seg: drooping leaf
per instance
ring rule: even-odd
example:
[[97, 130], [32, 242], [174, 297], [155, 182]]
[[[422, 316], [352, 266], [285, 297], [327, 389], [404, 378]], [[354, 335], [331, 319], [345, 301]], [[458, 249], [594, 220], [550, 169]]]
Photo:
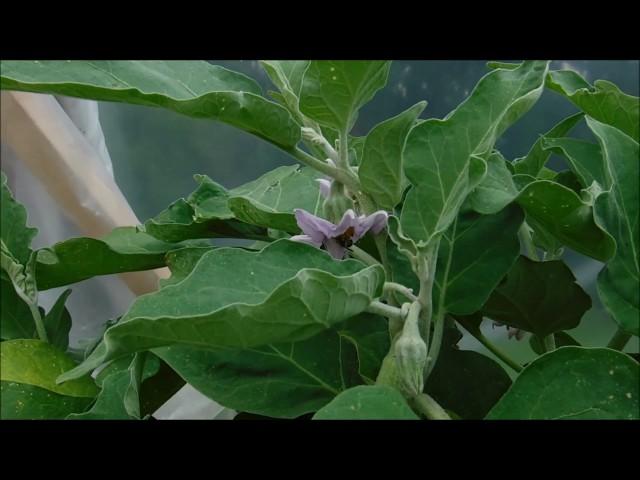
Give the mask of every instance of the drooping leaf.
[[519, 375], [510, 389], [489, 413], [486, 419], [640, 419], [640, 365], [627, 355], [610, 349], [566, 346], [541, 356], [526, 367]]
[[192, 117], [213, 119], [232, 125], [265, 139], [283, 148], [289, 148], [298, 143], [300, 136], [299, 128], [285, 108], [262, 97], [259, 85], [251, 79], [239, 73], [201, 61], [2, 61], [0, 87], [4, 90], [15, 90], [63, 95], [104, 101], [121, 102], [166, 108]]
[[24, 206], [15, 200], [7, 185], [7, 178], [4, 172], [0, 172], [1, 194], [0, 223], [0, 237], [7, 249], [19, 264], [25, 265], [29, 259], [31, 252], [30, 245], [39, 230], [27, 226], [27, 212]]
[[514, 70], [496, 70], [483, 77], [469, 97], [443, 120], [430, 119], [414, 127], [409, 134], [403, 154], [405, 173], [413, 186], [407, 194], [401, 216], [401, 222], [404, 232], [421, 246], [430, 244], [449, 227], [456, 217], [458, 210], [468, 193], [483, 178], [477, 172], [484, 162], [482, 157], [491, 151], [496, 140], [505, 130], [531, 108], [541, 94], [549, 62], [529, 61]]
[[35, 326], [33, 317], [29, 307], [25, 301], [18, 296], [13, 285], [6, 275], [4, 271], [0, 271], [0, 338], [3, 340], [34, 338], [35, 334]]
[[49, 248], [42, 249], [37, 252], [37, 263], [36, 276], [39, 290], [45, 290], [78, 282], [94, 276], [159, 268], [165, 266], [164, 255], [169, 251], [187, 246], [189, 244], [174, 244], [161, 241], [143, 232], [137, 231], [135, 227], [118, 227], [101, 239], [87, 238], [73, 238], [56, 244]]
[[605, 80], [596, 80], [593, 87], [576, 72], [569, 70], [551, 71], [548, 76], [547, 87], [564, 96], [589, 116], [594, 119], [605, 124], [610, 125], [620, 130], [638, 142], [640, 137], [640, 100], [636, 97], [624, 93], [614, 84]]
[[601, 185], [605, 185], [605, 177], [603, 167], [602, 151], [598, 145], [582, 140], [570, 138], [561, 138], [549, 139], [542, 137], [542, 143], [544, 150], [549, 150], [562, 156], [567, 160], [572, 170], [578, 178], [583, 188], [587, 187], [595, 181]]
[[227, 348], [198, 348], [189, 346], [175, 345], [153, 350], [191, 385], [215, 401], [228, 408], [278, 418], [295, 418], [307, 413], [316, 411], [345, 389], [363, 383], [366, 374], [374, 378], [389, 346], [386, 322], [381, 318], [370, 315], [360, 315], [303, 341], [293, 343], [273, 344], [249, 349]]
[[59, 381], [79, 376], [95, 368], [106, 361], [128, 353], [179, 343], [201, 346], [239, 347], [248, 348], [274, 343], [304, 340], [335, 324], [362, 312], [374, 298], [380, 295], [384, 279], [383, 269], [379, 265], [367, 267], [355, 260], [335, 261], [325, 252], [305, 244], [282, 239], [269, 245], [257, 253], [235, 248], [220, 248], [207, 253], [200, 260], [191, 274], [182, 282], [167, 286], [156, 292], [138, 298], [120, 322], [105, 332], [104, 341], [80, 367], [64, 374]]
[[69, 333], [72, 326], [72, 322], [70, 314], [64, 305], [71, 292], [71, 288], [62, 292], [48, 313], [44, 316], [43, 321], [47, 334], [48, 342], [63, 351], [67, 350], [69, 343]]
[[583, 117], [584, 113], [579, 113], [568, 117], [560, 122], [536, 141], [526, 156], [521, 158], [515, 159], [513, 163], [514, 174], [526, 174], [537, 178], [544, 167], [552, 152], [545, 149], [544, 144], [545, 140], [551, 140], [556, 138], [563, 137], [568, 134], [571, 130]]
[[492, 214], [500, 211], [507, 205], [512, 202], [517, 195], [518, 191], [513, 181], [512, 175], [503, 156], [499, 152], [495, 151], [487, 158], [487, 173], [485, 177], [479, 184], [470, 194], [468, 200], [471, 207], [477, 212], [484, 214]]
[[357, 386], [343, 392], [321, 409], [313, 416], [313, 420], [418, 420], [419, 418], [411, 409], [400, 392], [392, 387], [376, 385], [374, 386]]
[[443, 306], [447, 312], [462, 315], [473, 313], [481, 307], [494, 289], [516, 261], [520, 251], [520, 245], [517, 234], [519, 228], [523, 221], [523, 213], [517, 205], [510, 205], [494, 215], [483, 215], [470, 211], [461, 212], [457, 219], [443, 236], [440, 242], [433, 295], [434, 301], [443, 295]]
[[316, 179], [323, 178], [319, 173], [310, 168], [302, 168], [297, 165], [278, 167], [250, 183], [233, 189], [229, 193], [229, 206], [237, 219], [253, 225], [281, 230], [291, 233], [299, 233], [300, 229], [297, 224], [294, 215], [294, 208], [301, 208], [317, 215], [321, 213], [323, 199]]
[[66, 354], [50, 344], [34, 339], [5, 340], [0, 346], [1, 414], [2, 419], [52, 419], [63, 418], [70, 413], [84, 410], [92, 401], [97, 393], [97, 389], [92, 379], [87, 376], [69, 382], [63, 385], [56, 385], [55, 378], [61, 373], [76, 365]]
[[376, 92], [385, 86], [390, 68], [391, 62], [385, 61], [355, 61], [351, 60], [329, 61], [311, 61], [303, 77], [299, 104], [301, 112], [321, 125], [332, 128], [338, 131], [350, 131], [356, 121], [359, 109], [365, 104], [372, 99]]
[[598, 139], [603, 153], [606, 192], [599, 195], [595, 200], [594, 210], [597, 220], [615, 239], [617, 247], [615, 255], [598, 276], [598, 292], [603, 303], [622, 329], [636, 335], [640, 335], [640, 197], [640, 154], [638, 142], [615, 128], [587, 117], [587, 123]]
[[577, 327], [584, 313], [592, 307], [591, 299], [575, 281], [574, 275], [565, 263], [561, 261], [536, 262], [524, 256], [520, 256], [507, 275], [503, 283], [496, 288], [482, 308], [483, 315], [509, 326], [527, 331], [543, 337], [552, 333]]
[[369, 193], [381, 208], [391, 210], [400, 202], [406, 182], [404, 175], [402, 161], [402, 153], [409, 130], [418, 116], [422, 113], [427, 104], [423, 100], [402, 113], [379, 124], [372, 129], [366, 137], [358, 172], [362, 187], [365, 192]]

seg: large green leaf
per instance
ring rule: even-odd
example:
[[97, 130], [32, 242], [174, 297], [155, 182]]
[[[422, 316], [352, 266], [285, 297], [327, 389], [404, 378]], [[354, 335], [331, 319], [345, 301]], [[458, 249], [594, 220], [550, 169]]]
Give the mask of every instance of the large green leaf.
[[6, 275], [4, 271], [0, 271], [0, 339], [5, 340], [25, 338], [34, 338], [36, 331], [33, 317], [30, 309], [26, 302], [18, 296], [13, 285]]
[[54, 380], [61, 373], [76, 365], [64, 352], [49, 344], [36, 339], [21, 339], [0, 342], [0, 379], [2, 383], [1, 404], [1, 418], [36, 419], [46, 419], [63, 418], [70, 413], [84, 410], [92, 402], [98, 391], [92, 379], [88, 376], [71, 381], [63, 385], [57, 385]]
[[400, 392], [392, 387], [378, 385], [374, 386], [357, 386], [343, 392], [327, 405], [314, 414], [313, 420], [418, 420], [419, 418], [411, 409]]
[[190, 239], [223, 237], [232, 238], [261, 238], [267, 233], [262, 229], [236, 220], [228, 205], [229, 193], [224, 187], [215, 182], [205, 175], [195, 175], [194, 177], [199, 186], [186, 199], [182, 198], [173, 203], [169, 207], [145, 222], [144, 229], [148, 234], [165, 242], [178, 242]]
[[613, 238], [594, 221], [593, 207], [589, 202], [585, 201], [573, 190], [556, 182], [547, 180], [538, 180], [530, 183], [523, 188], [517, 197], [517, 201], [524, 209], [527, 215], [527, 222], [535, 231], [546, 232], [556, 238], [563, 244], [581, 253], [601, 261], [606, 261], [613, 256], [616, 247]]
[[413, 186], [407, 194], [401, 216], [401, 222], [404, 232], [420, 246], [429, 245], [443, 233], [455, 219], [459, 208], [469, 192], [482, 177], [476, 170], [482, 165], [484, 156], [490, 152], [497, 138], [512, 124], [528, 111], [538, 99], [543, 89], [548, 62], [529, 61], [513, 70], [496, 70], [483, 77], [469, 97], [443, 120], [430, 119], [415, 126], [409, 134], [403, 154], [405, 173]]
[[51, 247], [39, 250], [37, 256], [36, 278], [40, 291], [74, 283], [99, 275], [154, 269], [165, 266], [164, 255], [169, 251], [180, 248], [184, 248], [187, 244], [178, 244], [163, 242], [143, 232], [137, 231], [135, 227], [118, 227], [101, 239], [85, 238], [74, 238], [58, 243]]
[[598, 139], [603, 153], [606, 191], [596, 198], [594, 208], [597, 221], [615, 238], [617, 247], [614, 258], [609, 261], [598, 277], [598, 292], [603, 303], [621, 327], [634, 335], [640, 334], [640, 210], [639, 204], [640, 180], [640, 159], [638, 143], [617, 129], [587, 117], [587, 123]]
[[178, 343], [200, 346], [241, 347], [246, 348], [279, 342], [304, 340], [335, 324], [364, 311], [372, 299], [380, 295], [384, 279], [383, 269], [379, 265], [367, 267], [355, 260], [335, 261], [326, 253], [307, 244], [281, 239], [269, 245], [257, 253], [235, 248], [222, 248], [213, 250], [202, 257], [191, 274], [183, 281], [163, 288], [157, 292], [139, 297], [119, 322], [105, 332], [103, 343], [92, 353], [82, 365], [62, 376], [60, 380], [74, 378], [95, 368], [106, 361], [125, 354]]
[[523, 213], [517, 205], [512, 205], [493, 215], [483, 215], [470, 211], [461, 212], [457, 219], [443, 236], [440, 242], [433, 295], [435, 300], [444, 295], [442, 305], [447, 312], [461, 315], [474, 313], [483, 305], [491, 293], [515, 262], [520, 252], [520, 245], [517, 234], [519, 228], [523, 221]]
[[574, 275], [565, 263], [561, 261], [536, 262], [524, 256], [520, 256], [507, 275], [503, 283], [495, 289], [482, 309], [482, 314], [501, 323], [530, 332], [543, 337], [552, 333], [577, 327], [584, 313], [592, 307], [591, 299], [575, 281]]
[[583, 117], [584, 113], [578, 113], [564, 119], [536, 141], [526, 156], [521, 158], [515, 159], [513, 163], [514, 174], [525, 174], [537, 177], [551, 155], [550, 151], [546, 150], [543, 141], [550, 140], [560, 137], [564, 137]]
[[159, 280], [160, 287], [162, 287], [180, 282], [193, 271], [194, 267], [203, 255], [216, 247], [188, 247], [168, 252], [165, 258], [167, 266], [171, 271], [171, 277]]
[[575, 71], [565, 70], [567, 71], [551, 71], [548, 76], [547, 87], [554, 91], [563, 95], [589, 116], [598, 121], [612, 126], [622, 131], [638, 142], [640, 135], [640, 103], [639, 98], [624, 93], [614, 84], [605, 80], [596, 80], [593, 87]]
[[0, 224], [0, 237], [11, 254], [20, 264], [25, 265], [29, 259], [31, 252], [30, 245], [38, 230], [27, 226], [27, 212], [24, 206], [16, 201], [13, 196], [7, 185], [7, 178], [4, 172], [0, 172], [1, 193]]
[[198, 348], [189, 346], [175, 345], [153, 350], [191, 385], [220, 404], [233, 409], [278, 418], [295, 418], [304, 414], [317, 411], [343, 390], [366, 381], [372, 381], [389, 346], [387, 323], [384, 319], [370, 315], [360, 315], [303, 341], [293, 343], [275, 344], [248, 349], [226, 348]]
[[392, 210], [401, 200], [406, 181], [404, 175], [402, 161], [402, 153], [409, 130], [417, 118], [428, 104], [423, 100], [398, 115], [383, 122], [374, 127], [367, 135], [359, 164], [358, 174], [363, 190], [371, 195], [378, 205], [385, 209]]
[[201, 61], [79, 61], [3, 61], [1, 67], [0, 87], [4, 89], [56, 94], [97, 100], [119, 102], [166, 108], [192, 117], [213, 119], [233, 125], [285, 148], [293, 147], [300, 140], [300, 129], [285, 108], [262, 97], [259, 85], [251, 79], [241, 74]]
[[387, 61], [363, 61], [342, 60], [338, 61], [311, 61], [303, 77], [299, 106], [302, 113], [322, 125], [341, 131], [350, 131], [356, 121], [359, 109], [365, 104], [372, 99], [376, 92], [385, 86], [390, 68], [391, 62]]
[[541, 356], [526, 367], [517, 378], [511, 388], [485, 418], [492, 419], [640, 419], [640, 364], [627, 355], [613, 350], [602, 348], [590, 348], [567, 346]]
[[482, 419], [511, 386], [511, 381], [509, 376], [501, 366], [493, 360], [477, 352], [460, 350], [455, 345], [442, 347], [437, 362], [425, 385], [425, 391], [430, 395], [444, 408], [452, 411], [464, 419]]
[[298, 233], [300, 229], [297, 224], [294, 215], [294, 208], [300, 208], [317, 215], [321, 214], [323, 201], [316, 179], [323, 178], [319, 173], [310, 168], [302, 168], [297, 165], [279, 167], [269, 172], [257, 179], [230, 191], [228, 204], [237, 219], [253, 225], [281, 230], [291, 233]]
[[605, 186], [605, 176], [603, 166], [603, 162], [602, 151], [598, 145], [582, 140], [570, 138], [553, 138], [549, 139], [542, 137], [542, 145], [545, 150], [549, 150], [564, 157], [568, 162], [571, 169], [574, 172], [583, 188], [589, 187], [594, 181], [598, 182], [601, 186]]

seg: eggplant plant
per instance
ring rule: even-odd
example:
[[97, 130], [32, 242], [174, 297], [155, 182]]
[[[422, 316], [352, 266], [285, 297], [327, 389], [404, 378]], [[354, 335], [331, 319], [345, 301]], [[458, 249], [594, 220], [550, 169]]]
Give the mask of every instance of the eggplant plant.
[[[157, 107], [229, 124], [274, 145], [290, 155], [293, 165], [280, 167], [240, 187], [227, 189], [209, 177], [196, 174], [194, 191], [141, 225], [117, 228], [104, 238], [75, 238], [35, 251], [30, 246], [36, 230], [27, 224], [26, 209], [14, 199], [2, 174], [2, 284], [1, 351], [2, 419], [147, 419], [186, 382], [220, 404], [239, 412], [273, 418], [362, 419], [639, 419], [640, 366], [624, 348], [639, 331], [639, 100], [603, 79], [591, 85], [573, 70], [550, 71], [550, 62], [494, 63], [463, 102], [444, 118], [423, 118], [424, 101], [376, 125], [365, 137], [351, 135], [361, 108], [386, 86], [390, 61], [261, 61], [276, 90], [264, 94], [253, 78], [203, 61], [2, 61], [0, 88]], [[85, 353], [69, 348], [70, 315], [64, 305], [71, 291], [66, 290], [48, 313], [38, 305], [38, 291], [74, 284], [94, 276], [165, 267], [172, 272], [152, 293], [140, 295]], [[507, 160], [496, 148], [497, 139], [533, 107], [545, 89], [556, 91], [558, 101], [570, 101], [580, 111], [543, 132], [525, 157]], [[597, 348], [581, 346], [567, 331], [576, 328], [593, 303], [561, 256], [565, 248], [604, 263], [597, 279], [597, 295], [619, 330]], [[508, 336], [527, 337], [538, 358], [523, 366], [496, 347], [480, 330], [483, 320], [505, 326]], [[458, 347], [465, 331], [487, 348], [487, 355]], [[591, 142], [570, 137], [573, 127], [584, 122], [592, 134]], [[553, 152], [564, 159], [567, 169], [558, 173], [545, 165]], [[237, 246], [214, 246], [212, 238], [238, 239]]]

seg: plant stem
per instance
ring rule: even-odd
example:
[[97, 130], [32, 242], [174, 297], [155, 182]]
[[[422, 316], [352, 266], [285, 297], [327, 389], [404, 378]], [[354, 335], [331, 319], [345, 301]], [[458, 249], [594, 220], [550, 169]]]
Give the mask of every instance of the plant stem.
[[550, 352], [554, 350], [555, 350], [556, 347], [554, 334], [553, 333], [549, 335], [548, 335], [543, 338], [543, 344], [546, 352]]
[[413, 294], [413, 290], [401, 284], [393, 282], [385, 282], [383, 288], [386, 293], [397, 292], [404, 296], [411, 301], [416, 301], [417, 297]]
[[317, 159], [297, 147], [285, 150], [285, 151], [302, 163], [313, 168], [322, 173], [333, 178], [346, 186], [353, 191], [358, 191], [360, 187], [357, 177], [349, 171], [343, 171], [334, 167], [328, 163]]
[[362, 249], [354, 245], [350, 246], [350, 252], [352, 253], [353, 257], [359, 260], [368, 265], [380, 265], [380, 262], [378, 260]]
[[338, 155], [339, 153], [338, 161], [337, 165], [340, 170], [350, 171], [349, 159], [348, 142], [348, 131], [349, 130], [345, 129], [339, 132], [339, 148]]
[[424, 377], [426, 381], [433, 370], [437, 361], [441, 347], [445, 323], [443, 314], [438, 313], [434, 319], [434, 335], [428, 348], [427, 364], [425, 368]]
[[423, 393], [414, 397], [410, 401], [420, 413], [424, 414], [427, 419], [432, 420], [451, 420], [450, 416], [446, 412], [435, 400], [426, 393]]
[[625, 347], [628, 342], [631, 338], [631, 334], [626, 332], [619, 328], [618, 328], [614, 335], [611, 339], [607, 345], [607, 348], [616, 349], [614, 350], [622, 351]]
[[41, 316], [39, 309], [37, 305], [32, 303], [33, 302], [28, 302], [28, 305], [34, 319], [37, 334], [41, 341], [48, 343], [48, 338], [42, 317]]
[[519, 235], [521, 241], [524, 245], [528, 255], [531, 260], [539, 261], [539, 259], [535, 245], [533, 241], [529, 227], [524, 221], [518, 232], [518, 237]]
[[379, 301], [372, 301], [366, 309], [367, 312], [383, 316], [391, 319], [404, 320], [404, 316], [401, 309], [396, 307], [391, 306], [383, 303]]
[[487, 339], [483, 334], [479, 332], [475, 332], [467, 330], [475, 338], [486, 348], [498, 358], [512, 369], [517, 372], [521, 372], [524, 368], [516, 362], [505, 353]]

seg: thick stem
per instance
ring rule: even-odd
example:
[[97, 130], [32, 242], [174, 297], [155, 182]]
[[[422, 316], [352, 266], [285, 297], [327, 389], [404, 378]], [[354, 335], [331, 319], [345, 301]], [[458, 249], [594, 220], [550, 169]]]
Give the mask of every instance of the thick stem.
[[546, 352], [550, 352], [554, 350], [555, 350], [556, 347], [554, 334], [552, 333], [552, 334], [548, 335], [543, 338], [543, 342], [544, 346]]
[[348, 130], [344, 128], [339, 134], [339, 147], [338, 156], [338, 168], [345, 171], [350, 171], [349, 159], [348, 140]]
[[48, 335], [47, 335], [43, 320], [40, 313], [38, 306], [30, 302], [29, 301], [28, 305], [34, 319], [37, 334], [40, 339], [41, 340], [48, 343]]
[[434, 335], [430, 345], [429, 344], [427, 363], [424, 376], [426, 382], [436, 364], [441, 347], [443, 336], [445, 320], [442, 314], [438, 313], [434, 319]]
[[378, 260], [362, 249], [354, 245], [350, 246], [350, 251], [354, 258], [359, 260], [368, 265], [380, 265], [380, 262]]
[[631, 334], [622, 330], [622, 329], [618, 328], [614, 335], [611, 339], [607, 345], [607, 347], [615, 350], [622, 351], [625, 347], [631, 338]]
[[367, 312], [383, 316], [392, 319], [404, 321], [404, 316], [401, 309], [396, 307], [391, 306], [383, 303], [379, 301], [372, 301], [366, 309]]
[[411, 289], [401, 284], [393, 282], [385, 282], [383, 287], [384, 293], [390, 294], [393, 292], [397, 292], [404, 296], [409, 300], [413, 302], [417, 300], [417, 298]]
[[430, 420], [451, 420], [450, 416], [446, 412], [435, 400], [426, 393], [423, 393], [413, 398], [410, 401], [419, 412], [425, 415], [426, 418]]
[[360, 187], [358, 179], [352, 172], [341, 170], [331, 165], [327, 162], [321, 161], [298, 148], [294, 146], [294, 148], [284, 150], [302, 163], [313, 168], [322, 173], [337, 180], [345, 185], [352, 191], [358, 191]]

